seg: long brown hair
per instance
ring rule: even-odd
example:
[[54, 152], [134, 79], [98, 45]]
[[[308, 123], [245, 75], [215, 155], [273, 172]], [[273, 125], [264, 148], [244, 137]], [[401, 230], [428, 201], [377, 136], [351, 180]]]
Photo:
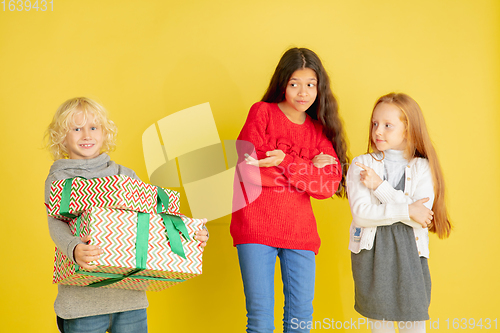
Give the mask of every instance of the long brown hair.
[[[432, 209], [434, 213], [433, 223], [428, 230], [437, 234], [439, 238], [448, 238], [452, 228], [447, 211], [445, 201], [445, 189], [444, 178], [436, 152], [431, 142], [423, 115], [418, 103], [409, 96], [402, 93], [390, 93], [379, 98], [375, 104], [372, 113], [373, 118], [373, 112], [378, 104], [383, 103], [388, 103], [394, 105], [400, 109], [402, 114], [401, 121], [405, 124], [406, 130], [406, 139], [407, 143], [404, 156], [409, 159], [416, 157], [426, 158], [429, 162], [430, 167], [433, 179], [435, 197]], [[373, 125], [370, 119], [370, 132], [368, 146], [368, 153], [373, 152], [379, 152], [372, 138]]]
[[316, 100], [306, 112], [312, 119], [319, 120], [323, 127], [323, 131], [332, 144], [342, 167], [342, 179], [336, 194], [338, 197], [346, 197], [345, 179], [347, 172], [347, 167], [350, 162], [348, 155], [347, 141], [342, 120], [338, 111], [338, 103], [331, 90], [330, 85], [330, 79], [319, 58], [314, 52], [306, 48], [291, 48], [285, 52], [280, 60], [272, 77], [268, 88], [261, 101], [272, 103], [278, 103], [285, 100], [286, 87], [290, 78], [295, 71], [306, 68], [310, 68], [316, 73], [318, 81]]

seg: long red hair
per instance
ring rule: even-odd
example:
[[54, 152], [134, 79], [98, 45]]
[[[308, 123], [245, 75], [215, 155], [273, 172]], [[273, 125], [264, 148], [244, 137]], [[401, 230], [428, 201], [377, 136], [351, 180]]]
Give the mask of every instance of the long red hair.
[[[426, 158], [429, 162], [433, 179], [435, 197], [432, 209], [434, 213], [433, 223], [428, 230], [437, 234], [439, 238], [448, 238], [452, 228], [446, 207], [445, 200], [445, 189], [444, 178], [436, 152], [431, 142], [422, 112], [417, 102], [408, 95], [401, 93], [390, 93], [379, 98], [375, 104], [373, 110], [379, 103], [388, 103], [394, 105], [400, 109], [402, 114], [401, 121], [405, 124], [407, 145], [404, 154], [407, 159], [418, 157]], [[370, 119], [370, 132], [368, 146], [368, 153], [373, 152], [379, 152], [372, 138], [373, 125]]]

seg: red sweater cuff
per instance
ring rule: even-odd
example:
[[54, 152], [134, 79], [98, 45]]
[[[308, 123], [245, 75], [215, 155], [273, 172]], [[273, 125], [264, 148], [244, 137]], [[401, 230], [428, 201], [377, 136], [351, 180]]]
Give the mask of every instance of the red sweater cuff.
[[294, 159], [293, 158], [290, 154], [286, 154], [284, 159], [283, 160], [279, 165], [278, 167], [287, 168], [289, 164], [293, 162]]

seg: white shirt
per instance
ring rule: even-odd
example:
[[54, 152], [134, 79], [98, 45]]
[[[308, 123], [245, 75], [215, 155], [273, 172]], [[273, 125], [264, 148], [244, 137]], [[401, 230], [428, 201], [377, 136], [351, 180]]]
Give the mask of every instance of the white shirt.
[[390, 225], [397, 222], [401, 222], [413, 227], [417, 248], [420, 256], [429, 258], [429, 248], [428, 229], [423, 227], [418, 223], [410, 219], [408, 211], [408, 205], [423, 198], [431, 199], [423, 205], [432, 210], [434, 198], [434, 191], [431, 171], [427, 159], [421, 158], [413, 158], [406, 166], [405, 191], [396, 190], [386, 180], [375, 190], [370, 190], [360, 182], [360, 174], [361, 168], [354, 164], [358, 162], [373, 169], [383, 179], [385, 166], [382, 153], [373, 154], [376, 160], [369, 154], [359, 156], [354, 159], [348, 171], [347, 178], [347, 191], [353, 220], [351, 224], [349, 248], [353, 253], [358, 253], [364, 249], [369, 250], [373, 247], [377, 226]]
[[404, 157], [404, 151], [391, 149], [384, 151], [385, 155], [384, 162], [384, 175], [383, 179], [388, 181], [388, 182], [394, 189], [398, 185], [402, 177], [404, 176], [406, 167], [409, 163]]

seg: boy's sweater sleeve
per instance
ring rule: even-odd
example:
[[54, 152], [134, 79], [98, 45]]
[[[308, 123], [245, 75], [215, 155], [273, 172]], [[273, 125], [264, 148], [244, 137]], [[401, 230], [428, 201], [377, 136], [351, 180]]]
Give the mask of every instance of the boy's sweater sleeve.
[[[79, 244], [83, 244], [79, 237], [75, 237], [71, 232], [68, 223], [49, 216], [47, 216], [48, 220], [48, 226], [50, 235], [57, 248], [65, 255], [69, 258], [74, 261], [74, 248]], [[50, 191], [51, 183], [56, 180], [49, 177], [45, 183], [45, 203], [48, 204], [49, 200]]]
[[356, 161], [367, 165], [365, 161], [360, 160], [357, 156], [353, 161], [347, 173], [347, 190], [351, 211], [353, 218], [353, 222], [360, 227], [372, 227], [390, 225], [399, 221], [406, 223], [412, 222], [409, 216], [408, 207], [408, 203], [392, 202], [380, 203], [382, 202], [373, 203], [371, 194], [372, 190], [368, 189], [360, 180], [360, 174], [361, 168], [355, 165]]
[[[70, 230], [68, 223], [49, 216], [47, 216], [50, 236], [57, 247], [62, 253], [75, 262], [74, 255], [74, 249], [79, 244], [83, 244], [80, 238], [73, 235]], [[133, 170], [117, 164], [118, 174], [122, 174], [138, 180], [140, 180]], [[45, 183], [45, 202], [47, 205], [49, 201], [51, 182], [58, 179], [49, 176]]]
[[322, 132], [320, 128], [316, 128], [320, 133], [320, 141], [317, 148], [318, 151], [334, 157], [336, 162], [335, 164], [328, 165], [322, 168], [318, 168], [314, 166], [311, 160], [292, 152], [286, 155], [283, 161], [280, 163], [279, 168], [289, 183], [294, 186], [300, 191], [306, 192], [311, 196], [317, 199], [325, 199], [333, 196], [337, 190], [342, 177], [342, 167], [331, 143]]
[[55, 244], [60, 251], [69, 258], [74, 261], [74, 251], [75, 247], [79, 244], [83, 244], [79, 237], [73, 236], [71, 232], [67, 222], [60, 221], [52, 217], [48, 216], [48, 223], [50, 235]]

